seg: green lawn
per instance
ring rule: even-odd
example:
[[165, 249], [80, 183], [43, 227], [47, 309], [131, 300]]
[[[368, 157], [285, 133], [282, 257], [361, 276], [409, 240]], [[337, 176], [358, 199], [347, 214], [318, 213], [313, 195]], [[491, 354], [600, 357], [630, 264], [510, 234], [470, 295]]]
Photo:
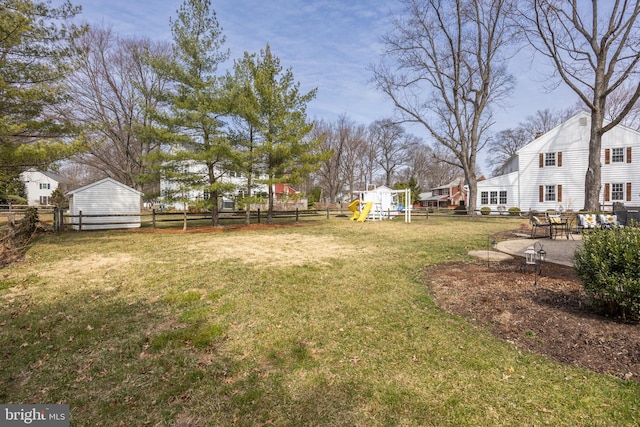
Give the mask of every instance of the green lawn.
[[522, 219], [431, 218], [406, 224], [400, 220], [358, 223], [342, 219], [308, 221], [302, 226], [255, 232], [217, 232], [197, 234], [152, 234], [113, 231], [70, 233], [42, 237], [28, 250], [26, 261], [0, 271], [0, 403], [69, 403], [73, 426], [203, 425], [354, 426], [521, 426], [525, 425], [578, 426], [638, 425], [640, 417], [640, 388], [637, 384], [555, 363], [541, 356], [527, 354], [435, 306], [421, 275], [425, 265], [449, 262], [477, 262], [466, 255], [469, 250], [486, 248], [490, 233], [518, 227]]

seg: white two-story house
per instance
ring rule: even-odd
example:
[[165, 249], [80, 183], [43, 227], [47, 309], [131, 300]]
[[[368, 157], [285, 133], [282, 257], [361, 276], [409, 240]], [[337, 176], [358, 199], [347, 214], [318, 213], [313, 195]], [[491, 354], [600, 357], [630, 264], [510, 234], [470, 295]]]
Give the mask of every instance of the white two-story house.
[[34, 169], [30, 169], [20, 174], [20, 180], [24, 183], [27, 196], [28, 206], [45, 206], [51, 204], [51, 195], [58, 187], [63, 178], [50, 172], [44, 172]]
[[[207, 192], [195, 186], [187, 185], [183, 191], [179, 182], [163, 176], [160, 181], [161, 199], [162, 204], [167, 207], [172, 207], [177, 210], [188, 210], [190, 205], [193, 204], [199, 200], [208, 199], [209, 196]], [[239, 197], [245, 197], [247, 192], [247, 178], [236, 172], [232, 171], [227, 171], [222, 175], [218, 169], [216, 174], [221, 175], [220, 182], [229, 188], [222, 193], [220, 209], [235, 209], [235, 199]], [[193, 180], [197, 181], [202, 183], [202, 187], [206, 187], [207, 176], [208, 172], [205, 164], [194, 161], [183, 161], [181, 164], [182, 174], [191, 176]], [[267, 185], [254, 182], [251, 189], [252, 195], [266, 195], [268, 190]], [[266, 179], [266, 176], [255, 177], [256, 181]]]
[[[478, 209], [487, 206], [494, 211], [517, 206], [523, 211], [544, 211], [549, 210], [578, 211], [584, 207], [585, 195], [585, 176], [588, 165], [590, 126], [590, 113], [581, 112], [521, 148], [505, 167], [502, 175], [478, 182], [477, 201]], [[602, 185], [600, 204], [609, 208], [615, 201], [637, 207], [640, 203], [640, 133], [621, 124], [602, 136], [601, 169]]]

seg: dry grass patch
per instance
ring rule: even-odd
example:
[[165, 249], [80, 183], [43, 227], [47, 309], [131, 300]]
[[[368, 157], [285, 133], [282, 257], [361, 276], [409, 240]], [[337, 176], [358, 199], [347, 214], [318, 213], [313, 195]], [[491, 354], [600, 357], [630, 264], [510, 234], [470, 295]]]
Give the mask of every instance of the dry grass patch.
[[345, 243], [331, 236], [313, 236], [298, 234], [272, 234], [266, 235], [253, 234], [249, 235], [238, 235], [218, 237], [197, 242], [184, 249], [193, 254], [194, 262], [213, 262], [229, 260], [237, 260], [246, 264], [258, 264], [265, 267], [294, 266], [300, 266], [310, 264], [329, 266], [334, 259], [354, 257], [363, 252], [371, 252], [367, 249]]

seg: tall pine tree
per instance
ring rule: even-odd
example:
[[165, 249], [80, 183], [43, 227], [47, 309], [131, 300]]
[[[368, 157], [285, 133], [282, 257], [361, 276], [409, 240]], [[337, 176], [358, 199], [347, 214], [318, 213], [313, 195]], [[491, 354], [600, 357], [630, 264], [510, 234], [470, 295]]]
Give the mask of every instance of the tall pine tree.
[[287, 183], [296, 184], [302, 182], [309, 173], [319, 168], [320, 162], [326, 154], [322, 153], [320, 141], [308, 136], [314, 125], [307, 122], [306, 109], [307, 105], [316, 95], [316, 89], [304, 94], [300, 92], [300, 84], [295, 82], [291, 69], [283, 70], [279, 58], [273, 55], [268, 44], [253, 61], [246, 61], [251, 71], [254, 96], [255, 125], [262, 138], [260, 149], [264, 171], [267, 177], [269, 204], [267, 222], [271, 223], [273, 218], [274, 198], [274, 186], [279, 183]]
[[[216, 73], [219, 65], [228, 59], [228, 52], [222, 48], [225, 39], [209, 0], [185, 0], [177, 12], [177, 19], [171, 21], [174, 54], [172, 58], [156, 58], [151, 61], [158, 71], [165, 75], [172, 84], [171, 91], [161, 95], [168, 105], [168, 111], [158, 115], [159, 122], [163, 125], [164, 131], [161, 138], [173, 145], [164, 161], [165, 168], [164, 175], [174, 182], [175, 196], [192, 206], [201, 205], [211, 210], [213, 226], [219, 226], [219, 200], [224, 193], [233, 187], [222, 179], [233, 163], [233, 152], [230, 140], [224, 130], [224, 118], [230, 111], [226, 103], [225, 86], [221, 78]], [[205, 195], [204, 200], [191, 200], [191, 193]]]

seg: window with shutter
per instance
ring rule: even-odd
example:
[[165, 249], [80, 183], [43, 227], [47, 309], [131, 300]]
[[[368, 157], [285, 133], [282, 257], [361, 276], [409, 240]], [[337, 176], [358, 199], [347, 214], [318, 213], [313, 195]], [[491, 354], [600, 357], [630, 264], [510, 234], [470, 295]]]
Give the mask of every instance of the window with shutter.
[[605, 164], [610, 164], [610, 149], [605, 149]]
[[628, 163], [632, 163], [632, 147], [627, 147], [627, 155], [626, 162]]
[[616, 148], [611, 149], [611, 162], [614, 163], [620, 163], [624, 162], [624, 156], [625, 152], [624, 148], [618, 147]]
[[626, 185], [626, 201], [631, 201], [632, 199], [632, 186], [631, 182], [627, 182]]
[[539, 167], [542, 168], [544, 167], [544, 155], [543, 153], [539, 153]]
[[609, 183], [605, 183], [604, 190], [604, 201], [609, 201], [610, 199], [610, 185]]
[[550, 185], [552, 186], [545, 186], [545, 191], [544, 200], [547, 201], [556, 201], [556, 186]]
[[562, 152], [558, 152], [557, 155], [557, 166], [560, 167], [562, 166]]
[[556, 166], [556, 153], [554, 152], [550, 153], [545, 153], [545, 158], [544, 165], [547, 166]]
[[544, 202], [544, 186], [540, 185], [539, 188], [539, 202]]
[[610, 185], [611, 191], [611, 198], [610, 196], [611, 201], [620, 201], [624, 200], [624, 184], [620, 183], [613, 183]]

